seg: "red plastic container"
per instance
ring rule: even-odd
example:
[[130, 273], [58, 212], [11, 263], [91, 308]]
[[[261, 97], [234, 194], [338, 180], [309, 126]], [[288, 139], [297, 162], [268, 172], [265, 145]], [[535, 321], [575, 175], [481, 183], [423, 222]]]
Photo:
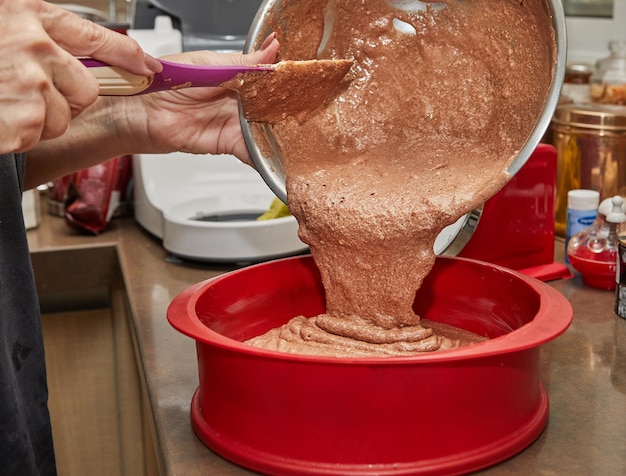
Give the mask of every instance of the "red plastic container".
[[489, 341], [459, 349], [409, 357], [364, 358], [346, 359], [286, 354], [254, 348], [241, 342], [282, 324], [298, 314], [311, 316], [324, 311], [324, 295], [317, 269], [311, 257], [295, 257], [264, 263], [235, 271], [193, 286], [176, 297], [168, 309], [168, 319], [175, 328], [198, 341], [199, 386], [191, 402], [191, 423], [199, 438], [212, 450], [233, 462], [263, 473], [282, 475], [372, 475], [455, 474], [476, 470], [506, 459], [528, 446], [542, 431], [548, 419], [548, 397], [539, 380], [539, 347], [564, 332], [572, 320], [572, 307], [562, 295], [544, 283], [494, 265], [466, 259], [440, 257], [418, 293], [414, 307], [423, 318], [449, 323], [489, 337]]
[[567, 254], [571, 264], [577, 271], [581, 273], [584, 284], [591, 287], [608, 290], [614, 290], [616, 286], [617, 253], [613, 250], [613, 261], [602, 259], [611, 254], [607, 252], [602, 257], [594, 256], [593, 252], [584, 250], [578, 250], [576, 254]]

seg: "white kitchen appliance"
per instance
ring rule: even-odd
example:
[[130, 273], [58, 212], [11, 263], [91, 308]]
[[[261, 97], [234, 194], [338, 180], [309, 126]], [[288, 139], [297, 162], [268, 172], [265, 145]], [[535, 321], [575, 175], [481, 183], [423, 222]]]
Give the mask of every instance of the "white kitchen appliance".
[[223, 262], [254, 262], [304, 252], [308, 247], [298, 239], [297, 222], [293, 216], [263, 220], [255, 219], [270, 207], [274, 196], [258, 173], [232, 156], [226, 155], [212, 156], [175, 153], [159, 155], [138, 155], [133, 158], [135, 219], [149, 232], [162, 239], [164, 248], [177, 257], [200, 261]]

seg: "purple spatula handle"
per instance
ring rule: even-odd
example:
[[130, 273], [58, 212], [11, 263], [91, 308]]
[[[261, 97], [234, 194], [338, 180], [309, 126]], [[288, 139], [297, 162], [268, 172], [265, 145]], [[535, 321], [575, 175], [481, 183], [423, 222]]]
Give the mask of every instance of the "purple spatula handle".
[[[242, 73], [254, 71], [269, 71], [273, 69], [272, 65], [249, 66], [219, 65], [192, 65], [175, 63], [159, 60], [163, 66], [162, 72], [154, 74], [150, 81], [144, 86], [128, 86], [134, 90], [127, 95], [145, 94], [152, 92], [193, 87], [216, 87]], [[109, 64], [89, 58], [79, 59], [87, 68], [113, 68]]]

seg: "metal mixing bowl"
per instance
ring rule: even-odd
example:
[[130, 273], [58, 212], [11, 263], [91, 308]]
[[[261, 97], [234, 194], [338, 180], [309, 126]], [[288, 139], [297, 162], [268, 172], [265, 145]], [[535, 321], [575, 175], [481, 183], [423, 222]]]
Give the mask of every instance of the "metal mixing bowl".
[[[564, 11], [560, 0], [545, 0], [545, 6], [552, 20], [555, 33], [556, 45], [555, 69], [546, 104], [543, 111], [527, 141], [521, 149], [508, 168], [508, 172], [511, 176], [518, 172], [528, 159], [542, 138], [550, 123], [558, 102], [565, 72], [566, 56], [566, 31]], [[272, 135], [271, 129], [267, 125], [247, 122], [241, 113], [241, 124], [245, 140], [255, 165], [260, 174], [271, 189], [283, 202], [287, 203], [287, 194], [285, 184], [285, 175], [281, 157]], [[280, 10], [283, 0], [265, 0], [261, 5], [252, 23], [244, 49], [247, 53], [259, 47], [265, 37], [273, 31], [268, 23], [269, 13]]]

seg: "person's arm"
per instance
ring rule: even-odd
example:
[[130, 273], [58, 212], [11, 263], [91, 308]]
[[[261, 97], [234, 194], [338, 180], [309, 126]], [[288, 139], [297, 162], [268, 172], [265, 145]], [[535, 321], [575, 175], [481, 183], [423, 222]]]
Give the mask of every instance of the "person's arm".
[[42, 139], [58, 137], [66, 131], [70, 120], [95, 101], [98, 95], [98, 84], [94, 77], [74, 56], [89, 56], [123, 68], [136, 74], [148, 76], [163, 69], [155, 59], [145, 55], [135, 40], [127, 36], [114, 32], [42, 0], [0, 0], [0, 154], [29, 150]]
[[[26, 186], [33, 187], [74, 171], [88, 167], [117, 156], [140, 153], [164, 153], [179, 151], [200, 154], [232, 154], [250, 164], [250, 159], [240, 127], [236, 94], [222, 88], [191, 88], [129, 97], [102, 97], [70, 123], [68, 131], [58, 138], [41, 142], [27, 154]], [[168, 57], [169, 61], [194, 64], [244, 64], [251, 65], [274, 62], [279, 47], [278, 42], [272, 34], [259, 51], [247, 55], [239, 54], [222, 54], [211, 52], [194, 52]]]
[[32, 150], [27, 152], [25, 183], [25, 188], [29, 189], [75, 171], [89, 167], [108, 159], [135, 151], [131, 141], [135, 140], [131, 131], [125, 130], [124, 124], [126, 107], [121, 106], [124, 100], [117, 101], [113, 98], [99, 98], [93, 105], [88, 108], [77, 118], [71, 122], [66, 133], [56, 139], [40, 141]]

